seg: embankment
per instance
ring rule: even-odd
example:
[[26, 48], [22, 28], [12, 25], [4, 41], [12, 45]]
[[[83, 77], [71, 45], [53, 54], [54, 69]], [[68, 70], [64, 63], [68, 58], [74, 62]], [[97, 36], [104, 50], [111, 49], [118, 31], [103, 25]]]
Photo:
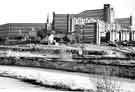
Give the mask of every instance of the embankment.
[[21, 66], [38, 67], [42, 68], [55, 69], [67, 71], [78, 72], [87, 73], [103, 75], [116, 76], [120, 77], [127, 78], [135, 79], [135, 65], [127, 65], [111, 64], [107, 64], [99, 62], [93, 62], [92, 60], [85, 62], [75, 62], [63, 61], [53, 60], [49, 60], [49, 61], [42, 58], [32, 57], [26, 57], [28, 58], [22, 57], [18, 58], [12, 57], [0, 57], [0, 64], [3, 65], [10, 65]]

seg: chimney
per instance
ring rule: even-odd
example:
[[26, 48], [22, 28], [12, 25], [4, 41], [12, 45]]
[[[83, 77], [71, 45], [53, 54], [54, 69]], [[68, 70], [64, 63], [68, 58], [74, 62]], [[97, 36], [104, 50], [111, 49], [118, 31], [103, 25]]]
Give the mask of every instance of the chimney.
[[134, 25], [133, 24], [133, 16], [130, 16], [130, 26]]
[[111, 23], [111, 13], [110, 15], [111, 11], [110, 4], [104, 4], [104, 21], [107, 23]]

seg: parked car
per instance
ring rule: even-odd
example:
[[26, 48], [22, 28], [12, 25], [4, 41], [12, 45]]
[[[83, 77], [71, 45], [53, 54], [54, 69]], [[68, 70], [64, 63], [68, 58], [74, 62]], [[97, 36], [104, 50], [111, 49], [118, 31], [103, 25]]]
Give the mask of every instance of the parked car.
[[135, 46], [135, 41], [130, 41], [129, 43], [128, 41], [128, 46]]
[[121, 44], [122, 45], [124, 46], [128, 46], [128, 42], [125, 40], [126, 41], [122, 41]]
[[115, 42], [110, 41], [109, 43], [108, 41], [108, 46], [117, 47], [119, 45]]

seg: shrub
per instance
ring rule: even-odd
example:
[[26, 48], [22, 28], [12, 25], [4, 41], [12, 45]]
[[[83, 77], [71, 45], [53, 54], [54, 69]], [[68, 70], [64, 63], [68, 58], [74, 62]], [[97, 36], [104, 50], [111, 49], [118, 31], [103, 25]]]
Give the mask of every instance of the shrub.
[[97, 84], [96, 86], [97, 88], [97, 92], [120, 92], [120, 88], [119, 84], [115, 81], [112, 81], [111, 79], [104, 76], [102, 79], [102, 80], [99, 81], [98, 79]]

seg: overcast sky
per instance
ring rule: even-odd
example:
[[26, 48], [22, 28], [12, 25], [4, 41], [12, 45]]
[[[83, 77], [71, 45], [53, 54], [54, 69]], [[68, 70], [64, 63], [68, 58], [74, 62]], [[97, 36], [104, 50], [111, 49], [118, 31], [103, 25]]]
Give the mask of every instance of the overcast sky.
[[135, 0], [0, 0], [0, 24], [6, 23], [17, 22], [22, 23], [27, 22], [31, 23], [32, 22], [39, 23], [39, 22], [43, 23], [46, 21], [46, 17], [47, 13], [50, 13], [51, 16], [52, 11], [55, 11], [57, 13], [78, 13], [84, 10], [98, 9], [102, 9], [103, 8], [103, 4], [107, 3], [111, 4], [115, 11], [115, 17], [128, 17], [131, 15], [135, 16]]

